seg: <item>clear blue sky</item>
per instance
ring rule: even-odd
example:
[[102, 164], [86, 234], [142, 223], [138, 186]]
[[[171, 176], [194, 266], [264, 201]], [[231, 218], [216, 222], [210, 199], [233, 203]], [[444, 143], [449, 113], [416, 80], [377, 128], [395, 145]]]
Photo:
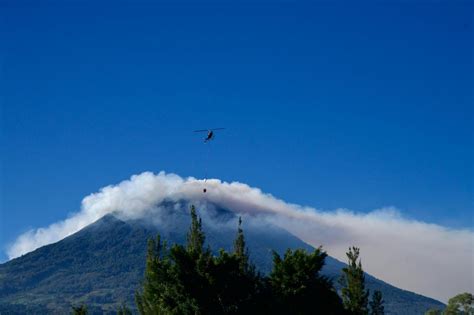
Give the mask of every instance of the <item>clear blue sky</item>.
[[[21, 232], [52, 223], [79, 209], [81, 199], [105, 185], [116, 183], [142, 171], [168, 171], [184, 176], [204, 177], [207, 162], [210, 177], [248, 183], [287, 201], [329, 210], [342, 207], [364, 212], [384, 206], [396, 206], [408, 217], [452, 227], [473, 228], [473, 1], [434, 1], [368, 2], [362, 5], [319, 3], [227, 4], [146, 4], [134, 5], [117, 2], [56, 1], [41, 5], [11, 0], [0, 2], [0, 63], [1, 145], [0, 246], [1, 250]], [[200, 138], [191, 131], [209, 127], [228, 127], [218, 135], [208, 158]]]

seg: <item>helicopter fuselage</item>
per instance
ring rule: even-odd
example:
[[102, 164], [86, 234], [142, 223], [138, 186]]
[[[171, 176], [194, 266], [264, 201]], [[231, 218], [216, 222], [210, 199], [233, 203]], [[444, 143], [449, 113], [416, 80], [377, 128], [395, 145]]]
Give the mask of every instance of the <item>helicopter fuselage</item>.
[[212, 140], [212, 139], [214, 135], [213, 131], [211, 131], [213, 130], [209, 131], [207, 136], [204, 141], [207, 142], [211, 140]]

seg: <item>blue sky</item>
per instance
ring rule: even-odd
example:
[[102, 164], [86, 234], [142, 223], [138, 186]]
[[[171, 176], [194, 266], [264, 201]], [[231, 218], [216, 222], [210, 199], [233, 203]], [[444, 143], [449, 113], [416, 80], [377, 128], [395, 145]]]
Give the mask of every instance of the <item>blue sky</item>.
[[[116, 4], [73, 1], [66, 3], [50, 2], [40, 5], [9, 1], [0, 3], [0, 66], [1, 144], [0, 247], [4, 248], [21, 232], [55, 222], [78, 210], [83, 197], [106, 185], [113, 184], [142, 171], [168, 171], [184, 176], [204, 177], [207, 170], [209, 176], [229, 181], [242, 181], [290, 202], [330, 210], [341, 207], [363, 212], [386, 206], [396, 206], [407, 217], [451, 227], [473, 228], [473, 2], [450, 1], [396, 2], [389, 4], [369, 2], [356, 6], [340, 2], [241, 4], [232, 3], [180, 4]], [[217, 137], [208, 155], [205, 147], [193, 130], [208, 127], [227, 127]]]

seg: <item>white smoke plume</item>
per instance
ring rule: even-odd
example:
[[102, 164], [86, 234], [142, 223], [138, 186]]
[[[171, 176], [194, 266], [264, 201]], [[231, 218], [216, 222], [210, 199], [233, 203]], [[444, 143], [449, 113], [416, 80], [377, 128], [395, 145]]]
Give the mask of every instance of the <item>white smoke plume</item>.
[[[365, 270], [375, 276], [397, 286], [445, 301], [449, 298], [461, 292], [474, 291], [474, 231], [466, 229], [462, 230], [450, 229], [441, 226], [403, 218], [394, 208], [380, 209], [364, 215], [341, 209], [329, 212], [287, 203], [248, 185], [236, 182], [229, 183], [214, 179], [205, 181], [192, 178], [185, 179], [173, 174], [144, 172], [114, 186], [107, 186], [83, 199], [81, 210], [67, 219], [20, 235], [7, 251], [10, 259], [20, 256], [40, 247], [60, 240], [76, 232], [109, 213], [115, 213], [124, 219], [133, 219], [145, 217], [163, 200], [177, 201], [183, 199], [199, 203], [208, 201], [238, 213], [263, 216], [294, 234], [313, 246], [323, 245], [330, 255], [344, 261], [346, 252], [349, 246], [354, 245], [360, 247]], [[203, 193], [204, 186], [209, 192]]]

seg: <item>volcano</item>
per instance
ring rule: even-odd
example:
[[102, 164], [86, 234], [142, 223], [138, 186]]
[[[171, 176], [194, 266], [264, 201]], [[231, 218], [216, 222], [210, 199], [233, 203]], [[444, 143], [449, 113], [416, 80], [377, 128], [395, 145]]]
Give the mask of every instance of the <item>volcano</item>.
[[[162, 201], [148, 217], [136, 219], [124, 218], [118, 213], [107, 214], [95, 222], [56, 243], [41, 247], [34, 251], [0, 265], [0, 314], [70, 314], [71, 307], [85, 303], [92, 314], [115, 314], [119, 305], [125, 304], [134, 309], [134, 294], [139, 287], [144, 273], [147, 239], [154, 237], [158, 234], [169, 243], [184, 243], [190, 221], [189, 208], [191, 201]], [[283, 229], [259, 217], [248, 215], [243, 217], [243, 227], [251, 259], [261, 273], [268, 273], [272, 265], [272, 250], [282, 254], [287, 248], [303, 248], [309, 250], [315, 249]], [[236, 213], [211, 203], [202, 203], [197, 206], [199, 215], [203, 218], [203, 227], [206, 234], [206, 244], [216, 251], [222, 248], [230, 251], [236, 234], [238, 217]], [[441, 302], [418, 294], [397, 288], [366, 273], [366, 284], [369, 291], [382, 290], [387, 314], [423, 314], [428, 308], [440, 308], [444, 306]], [[322, 273], [332, 278], [337, 289], [343, 263], [328, 256]]]

